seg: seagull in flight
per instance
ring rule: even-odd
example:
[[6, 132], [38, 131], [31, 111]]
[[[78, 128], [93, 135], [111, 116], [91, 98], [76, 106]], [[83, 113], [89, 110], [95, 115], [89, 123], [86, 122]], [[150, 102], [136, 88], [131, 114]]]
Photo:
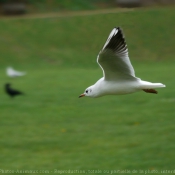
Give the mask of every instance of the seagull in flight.
[[11, 67], [7, 67], [6, 72], [7, 76], [14, 78], [15, 77], [23, 76], [27, 73], [23, 72], [22, 72], [15, 70]]
[[93, 85], [87, 88], [79, 97], [83, 97], [86, 96], [95, 98], [97, 97], [101, 97], [107, 95], [119, 95], [132, 93], [140, 91], [143, 91], [147, 93], [152, 93], [157, 94], [157, 92], [154, 88], [160, 88], [165, 87], [165, 85], [161, 83], [154, 83], [146, 81], [144, 81], [139, 78], [135, 76], [135, 72], [128, 55], [128, 50], [122, 30], [120, 27], [115, 27], [111, 32], [102, 49], [97, 57], [97, 62], [101, 68], [103, 72], [103, 77], [100, 79]]

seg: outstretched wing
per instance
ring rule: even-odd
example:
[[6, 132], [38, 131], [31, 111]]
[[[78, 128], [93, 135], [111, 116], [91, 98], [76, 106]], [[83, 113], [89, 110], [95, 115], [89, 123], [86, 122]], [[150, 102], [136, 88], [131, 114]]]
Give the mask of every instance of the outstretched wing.
[[97, 58], [97, 61], [101, 68], [102, 68], [105, 80], [114, 81], [120, 79], [120, 80], [131, 79], [135, 79], [135, 73], [132, 65], [129, 59], [128, 53], [128, 49], [122, 31], [119, 27], [117, 27], [112, 30], [107, 40], [99, 54]]

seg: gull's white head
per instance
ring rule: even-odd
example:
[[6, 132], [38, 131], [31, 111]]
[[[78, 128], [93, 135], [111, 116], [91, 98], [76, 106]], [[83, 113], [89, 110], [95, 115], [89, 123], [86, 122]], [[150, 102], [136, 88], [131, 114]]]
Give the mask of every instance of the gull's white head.
[[95, 95], [93, 90], [93, 86], [91, 86], [87, 88], [84, 92], [84, 93], [79, 96], [79, 98], [82, 97], [86, 96], [90, 97], [94, 97]]

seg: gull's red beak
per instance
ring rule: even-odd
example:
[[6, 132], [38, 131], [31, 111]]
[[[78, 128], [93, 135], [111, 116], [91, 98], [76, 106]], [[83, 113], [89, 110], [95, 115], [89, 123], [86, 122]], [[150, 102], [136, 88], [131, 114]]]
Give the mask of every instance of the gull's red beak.
[[79, 97], [79, 98], [85, 96], [85, 94], [81, 94]]

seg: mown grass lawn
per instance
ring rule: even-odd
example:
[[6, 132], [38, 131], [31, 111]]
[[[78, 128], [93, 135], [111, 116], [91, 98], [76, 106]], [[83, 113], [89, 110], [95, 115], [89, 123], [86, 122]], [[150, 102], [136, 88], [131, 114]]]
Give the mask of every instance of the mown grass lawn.
[[[1, 41], [0, 54], [0, 79], [1, 87], [0, 94], [1, 98], [0, 103], [1, 110], [0, 119], [1, 130], [0, 135], [0, 159], [1, 169], [8, 170], [49, 170], [51, 175], [56, 170], [118, 170], [156, 170], [160, 175], [162, 170], [173, 170], [175, 161], [174, 154], [174, 138], [175, 134], [174, 123], [175, 119], [174, 106], [175, 101], [174, 94], [175, 82], [173, 76], [175, 72], [174, 66], [175, 42], [174, 38], [175, 16], [174, 9], [148, 9], [143, 11], [139, 10], [132, 12], [79, 17], [39, 19], [0, 20]], [[96, 63], [96, 56], [111, 29], [118, 25], [123, 27], [128, 45], [132, 62], [137, 76], [145, 80], [165, 83], [167, 87], [158, 90], [158, 95], [141, 92], [133, 94], [120, 96], [108, 96], [96, 99], [88, 98], [78, 98], [85, 88], [94, 83], [102, 76], [102, 72]], [[25, 92], [25, 96], [19, 96], [11, 100], [4, 92], [3, 85], [9, 81], [13, 87]], [[13, 79], [6, 77], [5, 68], [10, 65], [19, 70], [25, 70], [29, 73], [24, 77]], [[89, 174], [105, 174], [95, 172]]]

